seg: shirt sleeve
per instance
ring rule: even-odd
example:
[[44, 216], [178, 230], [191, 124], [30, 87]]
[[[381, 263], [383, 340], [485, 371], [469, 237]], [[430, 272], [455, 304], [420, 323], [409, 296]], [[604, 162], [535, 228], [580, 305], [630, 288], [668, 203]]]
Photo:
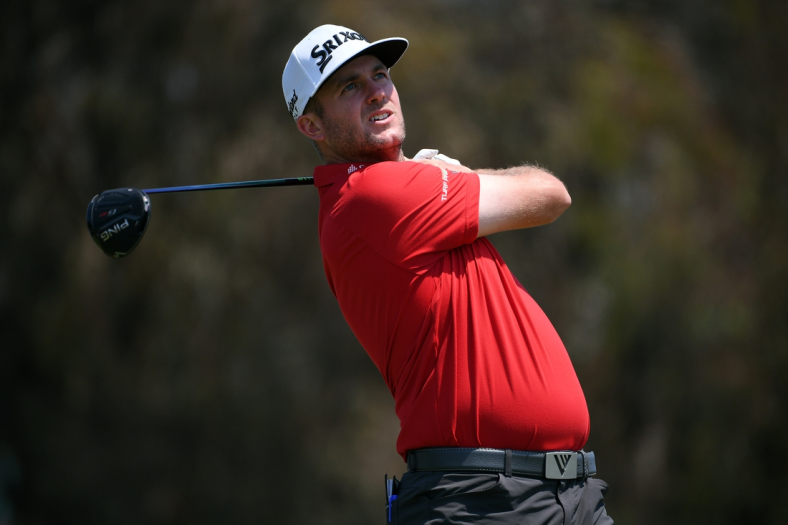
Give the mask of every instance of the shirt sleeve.
[[404, 269], [417, 272], [429, 267], [448, 251], [475, 240], [478, 233], [479, 180], [477, 174], [451, 171], [426, 164], [406, 161], [378, 163], [352, 175], [344, 188], [337, 207], [332, 212], [333, 218], [357, 235], [384, 258]]

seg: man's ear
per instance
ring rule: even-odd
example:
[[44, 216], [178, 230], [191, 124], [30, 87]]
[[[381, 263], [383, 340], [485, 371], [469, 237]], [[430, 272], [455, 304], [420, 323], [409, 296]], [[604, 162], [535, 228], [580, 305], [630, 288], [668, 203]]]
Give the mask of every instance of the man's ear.
[[299, 131], [312, 141], [320, 141], [325, 138], [321, 119], [313, 113], [309, 113], [301, 116], [297, 119], [297, 126]]

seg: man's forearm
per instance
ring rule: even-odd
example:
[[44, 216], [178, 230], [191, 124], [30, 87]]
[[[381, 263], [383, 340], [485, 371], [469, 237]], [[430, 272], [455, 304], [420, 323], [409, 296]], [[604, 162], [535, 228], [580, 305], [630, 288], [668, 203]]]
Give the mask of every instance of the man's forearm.
[[479, 237], [502, 231], [537, 226], [551, 222], [561, 215], [571, 203], [571, 199], [563, 183], [546, 169], [529, 164], [501, 169], [471, 169], [465, 166], [451, 164], [435, 159], [416, 159], [416, 162], [430, 164], [449, 171], [472, 172], [479, 175], [480, 192], [479, 199]]
[[546, 173], [550, 175], [554, 175], [550, 171], [537, 165], [527, 164], [523, 164], [523, 165], [501, 169], [496, 169], [486, 168], [474, 170], [477, 174], [491, 175], [514, 176], [525, 175], [529, 173], [538, 172]]
[[531, 227], [549, 223], [556, 219], [571, 203], [571, 199], [563, 183], [551, 173], [541, 168], [526, 164], [501, 170], [476, 170], [479, 176], [480, 189], [479, 206], [479, 237], [501, 231]]

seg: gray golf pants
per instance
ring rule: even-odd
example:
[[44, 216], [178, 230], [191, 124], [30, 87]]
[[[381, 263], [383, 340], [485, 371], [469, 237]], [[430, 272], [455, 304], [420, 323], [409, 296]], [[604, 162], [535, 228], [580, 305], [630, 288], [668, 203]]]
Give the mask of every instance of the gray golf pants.
[[[607, 515], [604, 505], [604, 497], [608, 488], [606, 483], [593, 477], [568, 481], [551, 480], [521, 476], [506, 477], [502, 474], [482, 473], [409, 472], [405, 473], [399, 487], [399, 493], [391, 508], [391, 524], [404, 525], [470, 524], [581, 525], [610, 525], [614, 521]], [[387, 509], [386, 517], [387, 523], [389, 518]]]

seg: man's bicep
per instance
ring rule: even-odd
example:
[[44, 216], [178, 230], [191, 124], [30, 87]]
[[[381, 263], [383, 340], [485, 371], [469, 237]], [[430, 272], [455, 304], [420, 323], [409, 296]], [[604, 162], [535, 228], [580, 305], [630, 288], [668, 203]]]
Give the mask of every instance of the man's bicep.
[[550, 174], [534, 168], [517, 175], [479, 174], [479, 225], [478, 238], [498, 232], [542, 225], [554, 221], [572, 202], [562, 182]]

